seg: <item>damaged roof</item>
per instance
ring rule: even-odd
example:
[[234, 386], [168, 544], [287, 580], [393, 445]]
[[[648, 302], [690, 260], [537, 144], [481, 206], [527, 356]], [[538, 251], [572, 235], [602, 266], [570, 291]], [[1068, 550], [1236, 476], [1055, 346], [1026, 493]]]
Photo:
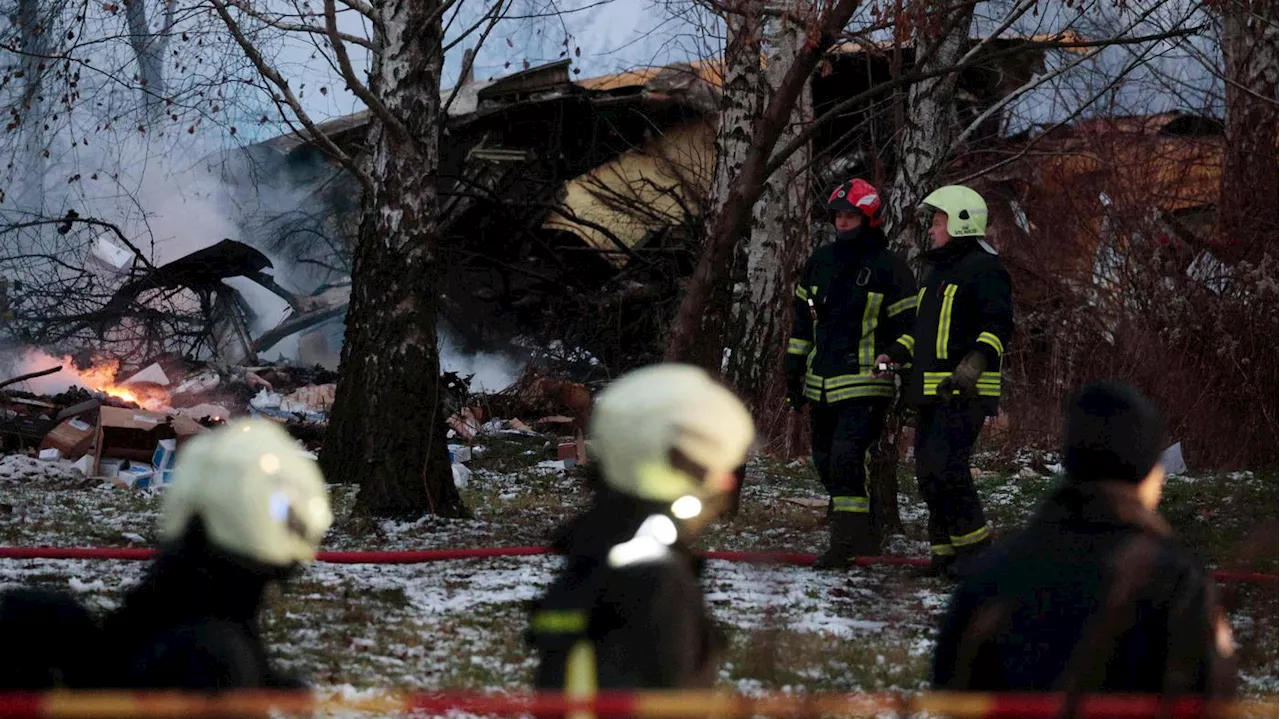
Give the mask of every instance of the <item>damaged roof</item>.
[[[572, 62], [567, 59], [525, 69], [515, 73], [486, 81], [467, 81], [454, 88], [442, 89], [441, 104], [451, 101], [447, 115], [451, 121], [459, 121], [484, 112], [486, 104], [524, 102], [579, 93], [592, 98], [606, 101], [613, 97], [647, 96], [656, 99], [681, 97], [703, 112], [714, 112], [722, 76], [722, 60], [718, 58], [658, 66], [639, 67], [616, 73], [582, 79], [571, 79], [568, 72]], [[371, 116], [367, 109], [353, 114], [319, 123], [315, 127], [336, 142], [352, 132], [363, 131]], [[1044, 45], [1077, 42], [1082, 39], [1073, 33], [996, 38], [973, 37], [969, 43]], [[832, 49], [829, 54], [844, 56], [888, 51], [894, 47], [893, 42], [845, 42]], [[309, 134], [302, 130], [265, 141], [261, 145], [285, 153], [311, 141]]]
[[1219, 120], [1183, 113], [1166, 113], [1151, 115], [1089, 119], [1030, 140], [1033, 152], [1003, 177], [1030, 182], [1049, 196], [1076, 192], [1081, 185], [1089, 185], [1092, 196], [1105, 191], [1110, 201], [1121, 205], [1150, 207], [1172, 213], [1217, 204], [1219, 194], [1225, 141]]

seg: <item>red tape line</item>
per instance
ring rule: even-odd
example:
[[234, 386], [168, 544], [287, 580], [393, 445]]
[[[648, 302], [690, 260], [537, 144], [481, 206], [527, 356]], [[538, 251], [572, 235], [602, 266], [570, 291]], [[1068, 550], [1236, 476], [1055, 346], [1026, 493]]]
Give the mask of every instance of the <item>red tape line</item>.
[[[390, 551], [323, 551], [318, 553], [317, 560], [325, 563], [348, 564], [411, 564], [444, 561], [548, 554], [550, 550], [546, 547], [525, 546], [480, 548]], [[0, 547], [0, 559], [107, 560], [147, 560], [154, 556], [156, 550], [145, 548], [6, 547]], [[813, 564], [816, 555], [804, 553], [738, 551], [705, 551], [698, 554], [708, 559], [757, 564], [783, 564], [806, 566]], [[1232, 571], [1218, 571], [1211, 574], [1219, 582], [1274, 584], [1280, 581], [1276, 574]], [[859, 566], [885, 565], [894, 566], [927, 566], [930, 560], [922, 557], [877, 556], [856, 558], [854, 563]]]
[[516, 716], [530, 714], [547, 719], [564, 717], [566, 713], [588, 711], [600, 717], [642, 717], [650, 719], [677, 719], [690, 716], [750, 717], [874, 716], [925, 712], [969, 719], [1056, 717], [1066, 712], [1079, 719], [1109, 717], [1161, 717], [1166, 719], [1211, 716], [1276, 716], [1276, 698], [1210, 703], [1199, 697], [1139, 695], [1079, 695], [1070, 703], [1064, 694], [925, 692], [917, 695], [885, 694], [769, 694], [751, 697], [728, 693], [694, 690], [609, 690], [587, 699], [574, 699], [559, 693], [481, 693], [462, 690], [405, 694], [394, 692], [363, 697], [323, 696], [309, 693], [242, 690], [214, 694], [161, 691], [60, 691], [44, 693], [0, 693], [0, 717], [7, 719], [97, 719], [104, 716], [183, 717], [261, 716], [269, 712], [288, 715], [310, 715], [317, 711], [340, 710], [379, 714], [417, 711], [440, 715], [453, 709], [486, 716]]

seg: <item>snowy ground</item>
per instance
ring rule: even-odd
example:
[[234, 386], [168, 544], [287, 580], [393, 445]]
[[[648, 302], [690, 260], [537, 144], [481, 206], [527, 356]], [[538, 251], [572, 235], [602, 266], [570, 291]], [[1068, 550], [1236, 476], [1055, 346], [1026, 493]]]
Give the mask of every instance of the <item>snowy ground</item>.
[[[351, 693], [385, 688], [513, 690], [527, 688], [532, 666], [521, 639], [528, 603], [550, 581], [559, 561], [547, 556], [410, 565], [316, 565], [274, 599], [265, 630], [282, 664], [307, 675], [320, 687]], [[724, 685], [743, 692], [794, 691], [920, 690], [925, 684], [935, 628], [947, 599], [947, 583], [913, 577], [901, 568], [871, 568], [829, 575], [798, 567], [761, 567], [710, 561], [706, 581], [708, 603], [731, 637], [731, 650], [721, 672]], [[333, 488], [340, 523], [326, 541], [326, 549], [395, 549], [540, 544], [555, 525], [572, 515], [586, 497], [576, 476], [537, 465], [549, 452], [539, 439], [493, 438], [472, 463], [475, 470], [464, 496], [476, 517], [466, 520], [425, 519], [415, 522], [355, 522], [344, 519], [355, 495], [352, 487]], [[106, 488], [73, 474], [17, 457], [0, 459], [0, 546], [146, 546], [153, 541], [158, 497], [154, 492]], [[1260, 527], [1262, 557], [1247, 568], [1276, 572], [1277, 485], [1275, 474], [1172, 478], [1165, 511], [1179, 531], [1212, 567], [1236, 567]], [[807, 468], [753, 464], [738, 519], [714, 526], [702, 543], [706, 548], [815, 551], [823, 545], [821, 510], [785, 501], [789, 498], [822, 498], [821, 489]], [[1242, 689], [1251, 695], [1277, 692], [1276, 587], [1230, 587], [1226, 597], [1240, 646]], [[0, 587], [28, 583], [71, 589], [97, 610], [114, 606], [124, 589], [141, 577], [143, 562], [0, 561]], [[1025, 518], [1054, 480], [1032, 472], [1002, 471], [979, 480], [991, 515], [998, 527], [1011, 528]], [[924, 508], [906, 480], [900, 500], [907, 535], [892, 538], [889, 549], [896, 553], [923, 555]], [[1043, 467], [1047, 462], [1023, 458], [1022, 463]]]

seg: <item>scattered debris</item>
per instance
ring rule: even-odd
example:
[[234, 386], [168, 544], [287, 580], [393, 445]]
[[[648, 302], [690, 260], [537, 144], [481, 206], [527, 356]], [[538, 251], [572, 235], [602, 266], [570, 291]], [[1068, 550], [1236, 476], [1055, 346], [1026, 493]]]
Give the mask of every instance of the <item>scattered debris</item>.
[[1178, 442], [1168, 448], [1162, 453], [1161, 460], [1162, 465], [1166, 473], [1172, 475], [1182, 474], [1187, 472], [1188, 468], [1183, 456], [1181, 443]]
[[174, 395], [187, 394], [199, 394], [208, 392], [218, 387], [222, 380], [219, 374], [213, 370], [203, 370], [189, 376], [181, 381], [174, 390]]
[[262, 389], [249, 403], [252, 410], [267, 416], [286, 420], [296, 418], [320, 424], [327, 424], [328, 414], [333, 404], [336, 384], [303, 387], [283, 396], [266, 388]]
[[150, 384], [162, 386], [169, 386], [170, 380], [158, 363], [152, 363], [123, 382], [122, 385], [144, 384]]
[[456, 436], [469, 441], [479, 434], [482, 428], [483, 409], [477, 407], [465, 407], [457, 413], [451, 416], [447, 421], [452, 433]]

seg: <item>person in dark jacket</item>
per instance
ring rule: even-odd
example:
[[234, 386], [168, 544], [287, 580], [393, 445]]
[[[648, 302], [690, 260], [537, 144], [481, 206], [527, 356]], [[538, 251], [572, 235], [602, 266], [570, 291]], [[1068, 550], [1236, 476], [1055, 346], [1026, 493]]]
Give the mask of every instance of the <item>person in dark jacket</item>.
[[591, 419], [591, 451], [600, 468], [593, 504], [566, 527], [552, 545], [567, 557], [564, 569], [533, 608], [526, 638], [539, 657], [534, 683], [538, 689], [563, 691], [571, 697], [589, 698], [599, 689], [711, 688], [725, 641], [706, 612], [696, 562], [688, 545], [722, 507], [755, 434], [749, 412], [734, 395], [697, 367], [664, 363], [635, 371], [616, 380], [599, 396]]
[[931, 247], [924, 256], [929, 267], [919, 292], [913, 328], [899, 338], [876, 363], [912, 364], [906, 391], [907, 402], [919, 409], [915, 447], [916, 475], [929, 512], [929, 536], [932, 559], [930, 573], [949, 572], [956, 558], [976, 556], [991, 543], [991, 534], [970, 471], [970, 458], [986, 417], [996, 415], [1001, 392], [1002, 358], [1013, 331], [1010, 279], [993, 248], [984, 241], [988, 208], [979, 194], [964, 186], [944, 186], [926, 197], [921, 207], [934, 213], [930, 229]]
[[874, 375], [874, 359], [911, 328], [917, 300], [914, 276], [901, 256], [889, 250], [881, 225], [881, 200], [874, 186], [855, 178], [835, 189], [827, 202], [837, 231], [836, 242], [819, 248], [806, 263], [795, 292], [793, 329], [787, 350], [788, 403], [794, 411], [811, 402], [810, 417], [814, 465], [829, 496], [829, 546], [814, 565], [820, 568], [847, 567], [853, 557], [878, 554], [880, 542], [871, 518], [866, 472], [868, 451], [882, 430], [885, 413], [896, 391], [894, 378]]
[[978, 558], [955, 593], [938, 639], [933, 674], [934, 686], [947, 690], [1100, 692], [1222, 695], [1231, 692], [1233, 643], [1211, 578], [1194, 556], [1177, 544], [1168, 525], [1156, 512], [1165, 478], [1160, 458], [1165, 436], [1160, 415], [1147, 399], [1128, 385], [1101, 381], [1086, 387], [1068, 402], [1065, 420], [1064, 463], [1066, 478], [1023, 532]]
[[318, 467], [277, 424], [260, 420], [236, 422], [191, 440], [179, 453], [171, 486], [165, 490], [161, 515], [161, 553], [142, 582], [127, 593], [121, 606], [104, 620], [105, 645], [112, 655], [107, 665], [114, 673], [107, 685], [125, 688], [228, 689], [304, 688], [305, 683], [272, 667], [260, 635], [259, 621], [268, 585], [286, 580], [314, 558], [319, 543], [333, 520], [326, 489]]
[[40, 588], [19, 587], [0, 592], [0, 646], [10, 649], [0, 653], [0, 691], [67, 689], [79, 689], [94, 686], [101, 672], [101, 626], [94, 616], [70, 593]]

